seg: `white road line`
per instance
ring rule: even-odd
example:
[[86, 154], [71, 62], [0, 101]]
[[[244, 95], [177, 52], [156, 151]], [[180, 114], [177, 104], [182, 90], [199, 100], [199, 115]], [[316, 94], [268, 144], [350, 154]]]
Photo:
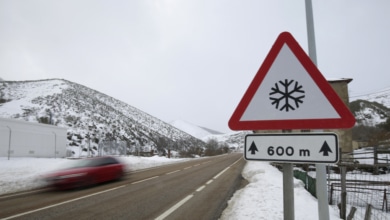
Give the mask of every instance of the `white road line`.
[[243, 158], [241, 158], [237, 160], [231, 165], [229, 167], [233, 166], [241, 160]]
[[[192, 198], [195, 195], [191, 194], [187, 196], [179, 202], [166, 211], [161, 215], [156, 218], [155, 220], [162, 220], [164, 219], [176, 210], [186, 202]], [[223, 170], [215, 176], [210, 180], [206, 182], [206, 184], [196, 189], [196, 192], [199, 192], [203, 190], [206, 186], [206, 185], [210, 184], [216, 179], [229, 169], [232, 166], [238, 162], [241, 158], [240, 158], [231, 165]], [[196, 166], [201, 165], [199, 164], [195, 165], [193, 166]], [[186, 169], [191, 168], [189, 167], [187, 168], [183, 168]]]
[[181, 170], [177, 170], [173, 171], [165, 174], [167, 175], [175, 173], [180, 171]]
[[184, 170], [191, 168], [193, 167], [191, 166], [189, 167], [184, 168]]
[[220, 176], [226, 171], [230, 168], [230, 166], [226, 168], [219, 173], [215, 176], [214, 175], [213, 179], [216, 179]]
[[147, 181], [158, 177], [160, 176], [156, 176], [142, 180], [131, 183], [131, 184], [135, 184]]
[[203, 190], [206, 186], [204, 185], [200, 187], [196, 190], [198, 192]]
[[6, 220], [18, 217], [29, 214], [43, 210], [58, 206], [69, 203], [86, 198], [97, 195], [111, 191], [121, 188], [126, 186], [127, 185], [123, 185], [118, 187], [117, 187], [103, 191], [102, 191], [88, 195], [77, 198], [70, 200], [59, 203], [52, 205], [47, 206], [42, 208], [37, 209], [26, 212], [11, 216], [2, 219], [5, 220]]
[[233, 164], [223, 170], [215, 176], [212, 178], [214, 179], [218, 178], [220, 176], [230, 168], [241, 160], [241, 158], [237, 160], [233, 163]]
[[193, 197], [193, 195], [189, 195], [187, 196], [176, 204], [166, 211], [161, 215], [156, 218], [155, 220], [162, 220], [164, 219], [177, 209], [186, 202]]

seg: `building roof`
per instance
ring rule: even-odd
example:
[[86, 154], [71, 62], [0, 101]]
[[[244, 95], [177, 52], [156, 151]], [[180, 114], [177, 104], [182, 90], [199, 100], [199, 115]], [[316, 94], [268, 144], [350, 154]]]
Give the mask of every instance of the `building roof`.
[[337, 78], [339, 79], [333, 78], [335, 79], [327, 79], [328, 82], [344, 82], [349, 83], [354, 79], [350, 78]]

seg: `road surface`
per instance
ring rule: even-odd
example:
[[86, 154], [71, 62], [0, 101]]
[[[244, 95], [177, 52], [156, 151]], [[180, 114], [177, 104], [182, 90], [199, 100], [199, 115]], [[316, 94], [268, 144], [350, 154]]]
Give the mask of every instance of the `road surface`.
[[220, 156], [196, 159], [188, 161], [129, 173], [122, 181], [118, 181], [78, 190], [64, 191], [42, 190], [4, 196], [0, 196], [0, 219], [133, 219], [204, 219], [218, 219], [221, 213], [226, 206], [226, 202], [240, 185], [242, 180], [241, 174], [245, 161], [240, 153], [233, 153]]

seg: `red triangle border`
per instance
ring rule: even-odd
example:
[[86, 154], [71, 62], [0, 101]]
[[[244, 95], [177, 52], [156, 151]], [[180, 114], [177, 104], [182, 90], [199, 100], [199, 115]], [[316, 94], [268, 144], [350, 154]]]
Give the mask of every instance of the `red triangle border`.
[[[349, 128], [354, 126], [355, 122], [355, 118], [348, 108], [333, 89], [320, 72], [316, 66], [294, 38], [289, 32], [283, 32], [278, 37], [258, 71], [230, 119], [228, 124], [231, 130], [272, 130], [289, 129], [328, 129]], [[296, 119], [292, 120], [286, 119], [277, 120], [245, 121], [240, 120], [245, 111], [272, 65], [284, 44], [288, 46], [307, 72], [336, 111], [340, 116], [340, 118], [330, 119]]]

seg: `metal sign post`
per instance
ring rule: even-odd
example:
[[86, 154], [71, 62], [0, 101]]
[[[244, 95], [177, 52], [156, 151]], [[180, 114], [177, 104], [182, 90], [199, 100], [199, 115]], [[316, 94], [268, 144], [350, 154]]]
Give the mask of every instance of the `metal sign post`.
[[[228, 123], [231, 130], [263, 130], [324, 129], [351, 128], [355, 123], [355, 117], [326, 80], [316, 66], [313, 17], [310, 0], [306, 0], [306, 7], [310, 58], [290, 33], [284, 31], [279, 35], [264, 61], [232, 115]], [[308, 162], [317, 164], [317, 192], [319, 215], [319, 220], [329, 220], [329, 213], [327, 199], [325, 163], [336, 163], [338, 159], [338, 143], [336, 134], [322, 133], [298, 133], [299, 135], [291, 133], [273, 134], [265, 134], [259, 137], [249, 135], [245, 137], [245, 160], [284, 161], [283, 170], [284, 204], [284, 220], [294, 220], [294, 204], [293, 163]]]
[[284, 216], [284, 220], [293, 220], [295, 219], [295, 215], [294, 206], [295, 206], [294, 201], [294, 183], [293, 168], [293, 164], [289, 163], [284, 163], [283, 166], [283, 200]]
[[[293, 163], [335, 163], [339, 160], [338, 138], [335, 133], [326, 133], [323, 132], [319, 133], [260, 133], [245, 135], [244, 156], [246, 160], [266, 161], [279, 162], [283, 162], [283, 196], [284, 220], [294, 220], [294, 195], [293, 172]], [[318, 179], [317, 182], [324, 182], [324, 179]], [[319, 214], [326, 216], [324, 213]]]
[[[319, 220], [329, 220], [329, 212], [328, 197], [327, 190], [326, 169], [326, 165], [322, 164], [316, 164], [316, 190], [318, 202], [318, 210]], [[312, 0], [305, 0], [307, 28], [308, 40], [309, 56], [314, 64], [317, 66], [316, 48], [315, 39], [314, 23], [312, 7]]]

